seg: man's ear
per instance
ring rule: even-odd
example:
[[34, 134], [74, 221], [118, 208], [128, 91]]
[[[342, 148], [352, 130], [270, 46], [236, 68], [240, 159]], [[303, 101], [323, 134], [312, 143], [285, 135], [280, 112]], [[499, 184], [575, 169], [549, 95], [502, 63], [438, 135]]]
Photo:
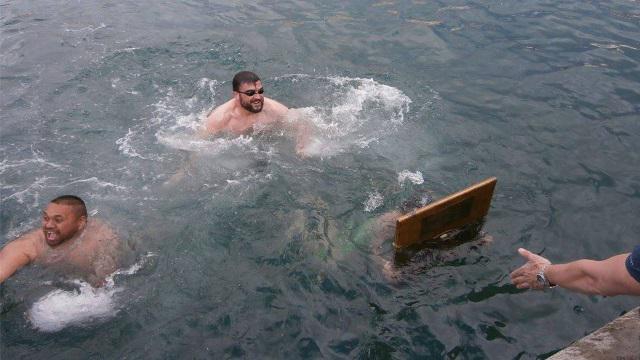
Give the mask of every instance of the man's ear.
[[80, 216], [78, 220], [80, 229], [84, 229], [87, 223], [87, 216], [83, 215], [81, 216]]

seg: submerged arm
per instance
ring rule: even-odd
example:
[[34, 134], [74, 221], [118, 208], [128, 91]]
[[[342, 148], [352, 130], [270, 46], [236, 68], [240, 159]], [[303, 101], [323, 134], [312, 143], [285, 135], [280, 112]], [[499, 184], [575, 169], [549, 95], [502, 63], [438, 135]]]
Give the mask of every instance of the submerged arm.
[[295, 135], [296, 145], [296, 154], [303, 156], [308, 155], [309, 147], [311, 143], [313, 132], [313, 127], [310, 121], [305, 117], [303, 112], [298, 111], [295, 109], [289, 109], [278, 103], [280, 105], [285, 109], [280, 109], [279, 117], [284, 120], [283, 121], [292, 131]]

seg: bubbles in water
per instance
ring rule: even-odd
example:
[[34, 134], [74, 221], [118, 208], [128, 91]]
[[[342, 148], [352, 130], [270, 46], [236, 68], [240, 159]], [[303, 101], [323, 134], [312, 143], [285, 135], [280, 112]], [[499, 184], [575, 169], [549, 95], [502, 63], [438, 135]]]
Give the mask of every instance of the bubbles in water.
[[366, 200], [364, 204], [365, 210], [366, 212], [370, 212], [376, 209], [382, 205], [384, 199], [382, 195], [376, 191], [377, 192], [369, 193], [368, 199]]
[[408, 170], [404, 170], [399, 173], [398, 174], [398, 183], [402, 184], [407, 180], [416, 185], [419, 185], [424, 183], [423, 174], [419, 171], [417, 171], [413, 173]]

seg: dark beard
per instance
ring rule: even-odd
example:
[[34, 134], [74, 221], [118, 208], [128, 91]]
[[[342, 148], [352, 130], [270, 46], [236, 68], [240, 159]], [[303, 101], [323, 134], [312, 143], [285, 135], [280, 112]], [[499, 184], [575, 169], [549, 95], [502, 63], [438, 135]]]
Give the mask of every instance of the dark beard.
[[251, 102], [242, 102], [241, 100], [241, 106], [246, 110], [252, 113], [260, 113], [262, 109], [264, 104], [263, 100], [260, 104], [260, 105], [259, 109], [254, 108]]

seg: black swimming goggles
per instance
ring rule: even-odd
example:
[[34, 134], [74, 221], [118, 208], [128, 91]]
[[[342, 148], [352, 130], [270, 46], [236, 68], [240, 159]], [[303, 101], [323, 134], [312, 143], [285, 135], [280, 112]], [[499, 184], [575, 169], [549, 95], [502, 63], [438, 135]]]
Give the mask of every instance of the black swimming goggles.
[[235, 91], [237, 92], [245, 95], [251, 97], [255, 95], [256, 94], [263, 94], [264, 92], [264, 88], [261, 88], [257, 90], [253, 89], [245, 91]]

